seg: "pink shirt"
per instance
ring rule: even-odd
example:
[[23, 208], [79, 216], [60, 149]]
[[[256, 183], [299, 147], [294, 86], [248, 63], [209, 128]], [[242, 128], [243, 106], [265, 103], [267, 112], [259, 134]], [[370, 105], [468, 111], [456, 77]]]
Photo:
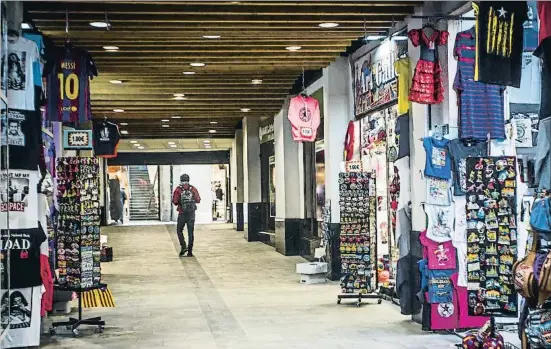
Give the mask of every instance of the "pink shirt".
[[431, 330], [447, 330], [459, 328], [458, 326], [459, 320], [458, 303], [455, 297], [454, 297], [451, 303], [431, 304]]
[[320, 113], [318, 100], [311, 97], [305, 97], [300, 95], [291, 99], [288, 112], [288, 119], [292, 126], [292, 132], [293, 140], [298, 141], [315, 141], [318, 128], [320, 124]]
[[420, 232], [420, 241], [424, 248], [424, 255], [428, 260], [428, 269], [432, 270], [437, 269], [445, 270], [456, 269], [456, 250], [453, 246], [452, 241], [441, 242], [441, 243], [433, 241], [427, 237], [426, 231]]
[[483, 326], [489, 319], [489, 317], [481, 316], [470, 316], [468, 309], [468, 292], [466, 287], [462, 287], [457, 285], [458, 277], [458, 273], [456, 273], [451, 276], [452, 283], [454, 284], [454, 299], [456, 299], [459, 306], [459, 324], [458, 328], [465, 329], [475, 328], [479, 328]]

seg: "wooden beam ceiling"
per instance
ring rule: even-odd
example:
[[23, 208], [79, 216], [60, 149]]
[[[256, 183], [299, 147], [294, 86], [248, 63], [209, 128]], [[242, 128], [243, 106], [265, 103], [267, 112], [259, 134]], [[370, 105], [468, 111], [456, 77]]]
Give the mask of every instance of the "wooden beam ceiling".
[[[100, 76], [91, 82], [93, 117], [101, 118], [106, 116], [122, 123], [121, 128], [129, 133], [124, 137], [164, 138], [233, 137], [235, 126], [244, 116], [257, 117], [272, 116], [279, 111], [285, 98], [303, 69], [320, 69], [331, 63], [355, 40], [365, 34], [383, 34], [395, 22], [412, 13], [418, 1], [165, 1], [40, 1], [24, 3], [30, 20], [58, 44], [62, 45], [66, 39], [65, 26], [66, 13], [69, 18], [69, 37], [74, 45], [87, 49], [94, 57]], [[106, 16], [111, 26], [109, 30], [91, 27], [89, 22], [106, 21]], [[339, 23], [337, 28], [320, 28], [318, 24], [328, 22]], [[108, 45], [120, 48], [117, 52], [107, 52], [103, 47]], [[185, 100], [173, 100], [175, 92], [185, 94]], [[287, 51], [287, 46], [301, 46], [298, 52]], [[205, 35], [220, 35], [220, 39], [205, 39]], [[191, 63], [205, 63], [205, 67], [191, 67]], [[262, 79], [262, 84], [252, 84], [252, 79]], [[121, 80], [123, 84], [112, 84], [110, 80]], [[124, 113], [115, 113], [113, 109], [123, 109]], [[242, 112], [242, 108], [251, 109], [248, 113]], [[184, 76], [184, 71], [196, 73]]]

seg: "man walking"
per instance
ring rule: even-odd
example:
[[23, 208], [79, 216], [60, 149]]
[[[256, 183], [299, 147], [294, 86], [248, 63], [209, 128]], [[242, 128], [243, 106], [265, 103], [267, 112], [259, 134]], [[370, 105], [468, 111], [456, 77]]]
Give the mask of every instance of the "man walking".
[[[180, 256], [184, 256], [187, 251], [188, 258], [193, 256], [192, 249], [193, 251], [194, 235], [195, 213], [197, 205], [201, 200], [200, 196], [196, 188], [189, 184], [190, 179], [187, 174], [183, 174], [180, 178], [180, 185], [174, 190], [172, 203], [177, 206], [178, 213], [177, 228], [177, 233], [179, 241], [181, 247]], [[184, 228], [187, 223], [188, 237], [188, 244], [186, 247], [186, 242], [183, 233]]]

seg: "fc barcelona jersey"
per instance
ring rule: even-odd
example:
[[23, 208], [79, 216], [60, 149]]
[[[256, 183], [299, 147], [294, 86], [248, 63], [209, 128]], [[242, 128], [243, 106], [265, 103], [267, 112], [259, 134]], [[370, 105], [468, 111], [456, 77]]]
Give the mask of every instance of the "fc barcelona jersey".
[[51, 121], [82, 123], [91, 119], [90, 94], [90, 79], [97, 75], [97, 70], [91, 56], [84, 50], [72, 47], [62, 47], [55, 50], [55, 59], [52, 59], [53, 65], [48, 67], [47, 84], [47, 101], [48, 99], [47, 119]]

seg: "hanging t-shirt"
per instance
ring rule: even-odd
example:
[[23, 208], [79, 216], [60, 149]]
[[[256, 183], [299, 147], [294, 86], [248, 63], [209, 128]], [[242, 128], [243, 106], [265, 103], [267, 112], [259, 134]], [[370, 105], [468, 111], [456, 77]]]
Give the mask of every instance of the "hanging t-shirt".
[[305, 97], [300, 95], [291, 99], [288, 111], [288, 119], [291, 123], [293, 140], [298, 141], [305, 141], [310, 142], [315, 141], [318, 128], [320, 124], [320, 112], [318, 100], [311, 97]]
[[3, 258], [1, 259], [2, 281], [2, 285], [7, 285], [7, 268], [7, 253], [10, 253], [10, 284], [12, 288], [22, 288], [42, 285], [40, 261], [40, 245], [46, 240], [46, 236], [44, 232], [40, 227], [33, 229], [21, 229], [17, 230], [13, 229], [0, 231], [0, 241], [2, 244], [2, 252]]
[[[551, 116], [551, 99], [547, 97], [551, 95], [551, 37], [546, 37], [540, 44], [536, 50], [533, 54], [537, 57], [542, 61], [541, 82], [541, 100], [539, 112], [539, 119], [543, 119]], [[551, 3], [550, 5], [546, 5], [551, 11]], [[551, 14], [548, 20], [551, 21]]]
[[[8, 88], [7, 95], [9, 108], [24, 110], [35, 110], [35, 93], [34, 76], [35, 72], [40, 70], [39, 61], [39, 55], [37, 47], [33, 41], [20, 37], [14, 38], [10, 37], [8, 42], [7, 63], [7, 78]], [[5, 79], [2, 76], [2, 83]], [[2, 75], [5, 73], [2, 69]]]
[[514, 136], [515, 142], [515, 146], [519, 148], [533, 147], [532, 132], [532, 123], [529, 118], [517, 119], [519, 118], [511, 120]]
[[452, 274], [456, 272], [453, 270], [428, 270], [428, 283], [429, 303], [433, 304], [444, 303], [451, 303], [453, 295], [453, 285], [451, 279]]
[[[38, 211], [37, 186], [39, 178], [39, 171], [17, 170], [9, 170], [9, 172], [4, 171], [0, 172], [0, 229], [26, 229], [38, 227], [38, 222], [37, 215]], [[9, 209], [9, 225], [8, 227], [7, 213]]]
[[517, 154], [515, 144], [515, 140], [509, 137], [512, 127], [509, 123], [506, 128], [506, 134], [507, 138], [500, 140], [490, 140], [490, 156], [516, 156]]
[[463, 140], [459, 139], [454, 139], [449, 142], [448, 147], [453, 164], [453, 171], [454, 175], [453, 179], [454, 195], [457, 196], [462, 196], [466, 194], [467, 189], [466, 166], [466, 157], [483, 156], [487, 155], [487, 142], [475, 142], [471, 145], [465, 144]]
[[520, 87], [523, 45], [524, 23], [527, 19], [528, 7], [526, 1], [480, 1], [472, 3], [476, 17], [477, 44], [476, 49], [477, 57], [474, 80], [495, 85]]
[[423, 143], [426, 153], [426, 163], [424, 172], [425, 176], [447, 179], [451, 178], [451, 161], [447, 147], [449, 140], [444, 138], [440, 139], [432, 137], [427, 137], [423, 139]]
[[45, 49], [43, 37], [41, 34], [29, 33], [23, 33], [23, 37], [34, 42], [36, 44], [39, 55], [39, 65], [34, 65], [34, 69], [33, 73], [34, 81], [35, 86], [38, 86], [42, 88], [43, 84], [42, 77], [43, 65], [42, 61], [46, 61], [45, 54]]
[[529, 52], [524, 52], [522, 55], [522, 63], [521, 84], [520, 88], [508, 88], [509, 98], [509, 103], [528, 104], [540, 104], [541, 100], [540, 93], [542, 81], [541, 80], [540, 63], [537, 57], [533, 57], [533, 53], [537, 46]]
[[409, 108], [409, 91], [411, 82], [410, 73], [410, 62], [408, 58], [404, 58], [397, 60], [394, 64], [395, 71], [398, 76], [398, 114], [404, 114], [408, 112]]
[[454, 285], [454, 298], [457, 299], [457, 303], [459, 307], [458, 311], [459, 315], [459, 325], [457, 328], [465, 329], [474, 328], [479, 328], [483, 326], [489, 319], [489, 317], [481, 316], [470, 316], [468, 309], [468, 292], [466, 286], [460, 285], [458, 273], [454, 273], [451, 277], [451, 280]]
[[541, 1], [541, 0], [537, 2], [537, 9], [539, 21], [539, 43], [541, 44], [542, 41], [551, 36], [551, 2], [547, 1]]
[[9, 290], [0, 290], [2, 319], [1, 325], [4, 330], [9, 325], [6, 336], [0, 344], [0, 348], [36, 347], [40, 346], [41, 310], [42, 286], [19, 288], [12, 288]]
[[396, 121], [396, 127], [395, 131], [396, 137], [396, 142], [398, 145], [398, 153], [396, 159], [400, 159], [406, 156], [410, 156], [410, 144], [409, 121], [410, 119], [409, 114], [405, 114], [398, 117]]
[[450, 185], [449, 180], [444, 180], [442, 179], [429, 177], [427, 180], [427, 204], [432, 205], [446, 206], [450, 205]]
[[428, 218], [427, 237], [432, 240], [438, 242], [450, 241], [453, 230], [453, 224], [454, 208], [453, 204], [449, 206], [425, 205], [425, 211]]
[[431, 330], [443, 330], [456, 329], [458, 324], [459, 316], [457, 300], [455, 298], [451, 301], [453, 302], [436, 304], [431, 304], [431, 311], [430, 315], [431, 321]]
[[2, 152], [6, 151], [6, 145], [9, 145], [9, 164], [5, 163], [6, 157], [2, 157], [2, 168], [33, 170], [37, 170], [39, 166], [41, 134], [40, 114], [35, 111], [30, 111], [13, 109], [9, 109], [7, 117], [5, 109], [0, 111], [0, 118], [1, 128], [7, 131], [0, 134], [0, 143]]
[[456, 266], [456, 253], [455, 249], [450, 241], [442, 242], [443, 243], [436, 242], [428, 238], [426, 231], [420, 233], [420, 238], [421, 244], [425, 247], [428, 263], [428, 268], [431, 270], [439, 269], [440, 270], [455, 270]]
[[94, 152], [96, 156], [108, 158], [112, 158], [117, 156], [117, 149], [120, 138], [119, 130], [117, 125], [110, 122], [102, 122], [94, 125], [93, 132], [93, 142]]
[[48, 96], [47, 119], [51, 121], [83, 123], [91, 119], [90, 100], [90, 79], [98, 75], [96, 66], [92, 58], [87, 51], [70, 46], [57, 48], [53, 54], [55, 58], [50, 60], [50, 62], [45, 68], [45, 74], [47, 74], [47, 90]]

